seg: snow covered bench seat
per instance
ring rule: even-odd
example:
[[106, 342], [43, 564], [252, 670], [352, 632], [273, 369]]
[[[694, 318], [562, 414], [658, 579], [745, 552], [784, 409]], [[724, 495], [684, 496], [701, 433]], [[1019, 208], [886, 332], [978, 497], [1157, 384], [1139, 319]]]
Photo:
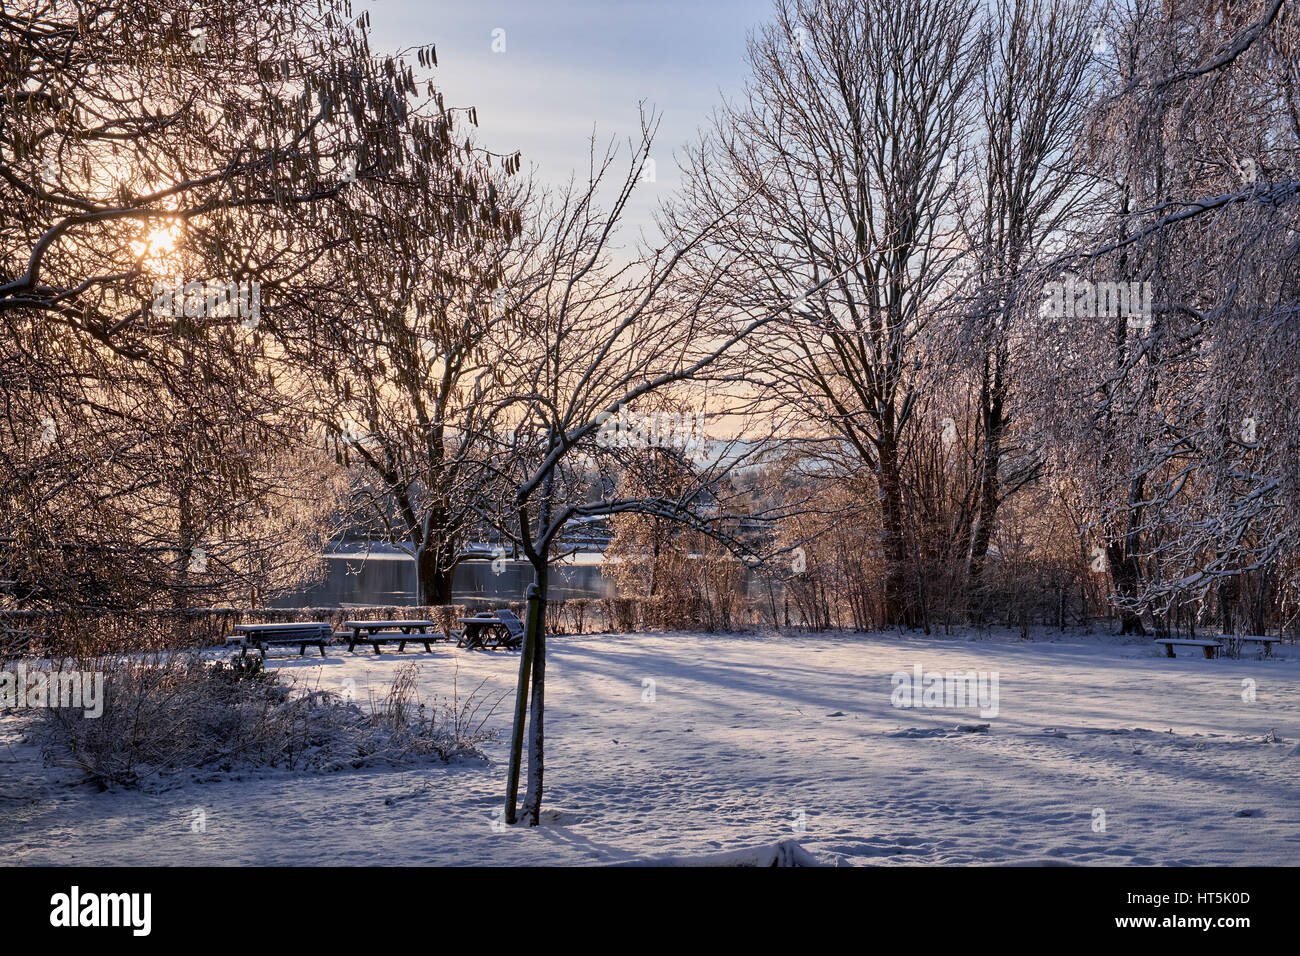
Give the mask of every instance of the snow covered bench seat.
[[1224, 634], [1219, 637], [1227, 645], [1229, 656], [1236, 657], [1240, 655], [1243, 645], [1249, 643], [1262, 644], [1264, 652], [1263, 656], [1267, 657], [1271, 656], [1272, 645], [1280, 642], [1282, 638], [1274, 636]]
[[1169, 658], [1175, 658], [1174, 646], [1193, 646], [1203, 648], [1205, 657], [1212, 660], [1225, 645], [1216, 640], [1175, 638], [1161, 638], [1154, 640], [1156, 644], [1164, 645]]

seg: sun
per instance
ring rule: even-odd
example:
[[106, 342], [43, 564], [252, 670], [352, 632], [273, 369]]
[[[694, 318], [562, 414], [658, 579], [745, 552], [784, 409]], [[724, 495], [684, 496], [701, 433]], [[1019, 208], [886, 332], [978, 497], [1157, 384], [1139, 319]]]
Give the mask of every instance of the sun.
[[173, 225], [156, 230], [150, 234], [147, 240], [147, 255], [151, 256], [158, 255], [165, 255], [175, 250], [178, 238], [177, 227]]
[[181, 225], [175, 221], [149, 232], [131, 243], [132, 251], [144, 268], [155, 275], [164, 276], [176, 273], [179, 264], [176, 257], [182, 237]]

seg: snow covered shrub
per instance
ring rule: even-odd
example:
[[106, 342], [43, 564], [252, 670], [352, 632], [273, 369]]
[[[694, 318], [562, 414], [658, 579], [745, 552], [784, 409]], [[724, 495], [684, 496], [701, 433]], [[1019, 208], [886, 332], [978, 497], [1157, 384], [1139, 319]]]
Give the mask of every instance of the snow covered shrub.
[[606, 573], [612, 575], [617, 592], [625, 597], [605, 599], [606, 626], [613, 631], [628, 632], [640, 627], [682, 630], [729, 631], [738, 625], [743, 626], [743, 606], [746, 595], [745, 568], [721, 543], [702, 533], [649, 515], [619, 514], [610, 519], [614, 537], [606, 551]]
[[370, 731], [368, 759], [375, 760], [391, 755], [432, 755], [446, 761], [468, 757], [483, 757], [476, 745], [496, 738], [496, 731], [484, 726], [505, 696], [504, 692], [492, 699], [479, 695], [486, 678], [462, 702], [458, 689], [458, 670], [453, 682], [453, 696], [451, 700], [426, 704], [420, 697], [418, 689], [419, 665], [411, 662], [400, 666], [386, 695], [378, 699], [372, 698], [371, 714], [368, 721]]
[[492, 710], [475, 724], [464, 717], [481, 711], [484, 702], [472, 696], [466, 703], [426, 709], [415, 697], [414, 674], [404, 669], [371, 714], [331, 692], [298, 688], [258, 663], [207, 663], [196, 653], [95, 663], [105, 674], [103, 712], [99, 718], [86, 718], [79, 709], [42, 709], [31, 731], [49, 764], [77, 769], [98, 786], [138, 787], [153, 779], [184, 773], [216, 774], [269, 768], [316, 772], [427, 760], [486, 759], [476, 745], [494, 736], [482, 726]]

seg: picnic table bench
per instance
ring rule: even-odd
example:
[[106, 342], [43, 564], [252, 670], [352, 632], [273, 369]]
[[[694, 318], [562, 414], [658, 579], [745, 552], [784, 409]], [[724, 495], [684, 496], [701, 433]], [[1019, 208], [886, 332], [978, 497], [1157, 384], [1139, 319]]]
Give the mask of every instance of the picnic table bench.
[[1227, 644], [1229, 656], [1239, 657], [1244, 644], [1253, 643], [1261, 644], [1263, 648], [1263, 657], [1270, 657], [1272, 646], [1280, 642], [1282, 638], [1274, 636], [1227, 634], [1222, 634], [1219, 638]]
[[457, 646], [469, 649], [514, 648], [521, 646], [524, 639], [524, 628], [522, 623], [514, 613], [507, 609], [501, 609], [495, 612], [484, 612], [473, 617], [457, 619], [464, 627]]
[[438, 627], [437, 623], [429, 620], [389, 620], [359, 621], [345, 621], [344, 626], [351, 629], [348, 650], [352, 651], [358, 643], [371, 645], [375, 654], [381, 654], [380, 643], [398, 642], [399, 653], [403, 651], [407, 642], [422, 643], [427, 651], [431, 652], [431, 642], [441, 638], [440, 634], [430, 633], [429, 629]]
[[267, 646], [300, 645], [300, 656], [304, 655], [307, 646], [317, 646], [322, 657], [326, 656], [324, 646], [334, 638], [329, 624], [324, 622], [295, 622], [290, 623], [237, 625], [233, 629], [239, 634], [226, 638], [226, 645], [235, 644], [240, 646], [240, 657], [244, 657], [249, 647], [255, 647], [265, 660]]
[[1164, 645], [1169, 658], [1175, 658], [1174, 646], [1196, 646], [1204, 649], [1204, 656], [1208, 659], [1213, 659], [1224, 646], [1219, 640], [1183, 638], [1160, 638], [1155, 640], [1156, 644]]

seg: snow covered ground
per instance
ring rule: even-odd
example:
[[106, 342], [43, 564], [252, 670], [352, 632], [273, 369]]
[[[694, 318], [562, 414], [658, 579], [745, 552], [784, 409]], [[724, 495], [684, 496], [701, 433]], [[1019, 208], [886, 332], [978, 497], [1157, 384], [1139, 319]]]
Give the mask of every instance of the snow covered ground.
[[[636, 635], [552, 637], [548, 673], [546, 820], [536, 829], [493, 826], [502, 797], [512, 693], [493, 718], [503, 737], [486, 748], [494, 763], [305, 776], [285, 774], [180, 785], [160, 793], [99, 792], [62, 783], [21, 740], [14, 715], [0, 721], [0, 862], [30, 864], [585, 864], [705, 857], [793, 840], [822, 861], [855, 864], [990, 863], [1292, 865], [1300, 863], [1300, 666], [1294, 646], [1281, 649], [1280, 660], [1165, 659], [1148, 642], [1121, 644], [1115, 638], [1041, 635], [1035, 641], [860, 635]], [[274, 665], [315, 686], [342, 687], [347, 677], [381, 694], [403, 661], [419, 660], [425, 696], [450, 695], [454, 676], [462, 694], [486, 676], [489, 690], [513, 691], [518, 654], [469, 652], [442, 645], [432, 653], [332, 653], [325, 659], [280, 658]], [[891, 704], [892, 674], [928, 671], [998, 673], [998, 716], [981, 718], [975, 709], [898, 709]]]

